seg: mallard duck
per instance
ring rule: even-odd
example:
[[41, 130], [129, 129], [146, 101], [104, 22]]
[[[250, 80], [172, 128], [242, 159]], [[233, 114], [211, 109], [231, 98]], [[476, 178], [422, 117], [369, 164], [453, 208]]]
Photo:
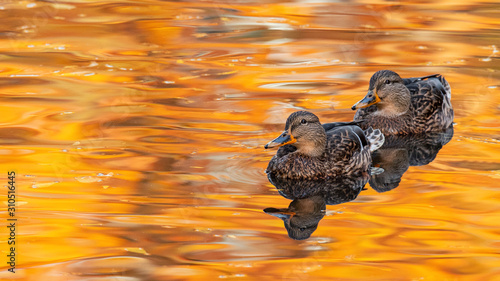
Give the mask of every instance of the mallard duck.
[[322, 126], [317, 116], [307, 111], [299, 111], [291, 114], [286, 121], [285, 130], [280, 136], [265, 145], [265, 148], [280, 147], [269, 163], [266, 172], [279, 177], [295, 179], [310, 179], [337, 178], [347, 174], [357, 174], [368, 173], [371, 165], [371, 158], [370, 153], [380, 147], [384, 141], [384, 137], [379, 130], [368, 129], [364, 131], [353, 123], [330, 123]]
[[395, 72], [388, 70], [382, 70], [376, 72], [371, 78], [367, 95], [351, 108], [354, 110], [358, 109], [353, 120], [360, 121], [365, 121], [359, 125], [364, 129], [369, 127], [380, 129], [383, 134], [388, 135], [397, 135], [420, 134], [435, 131], [441, 131], [446, 129], [452, 124], [454, 115], [451, 103], [451, 89], [444, 77], [438, 74], [415, 78], [407, 78], [403, 79]]

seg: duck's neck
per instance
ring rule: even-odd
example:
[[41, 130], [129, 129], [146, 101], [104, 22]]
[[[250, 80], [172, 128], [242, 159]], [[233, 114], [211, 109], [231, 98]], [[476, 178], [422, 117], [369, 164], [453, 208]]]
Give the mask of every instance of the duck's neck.
[[399, 92], [392, 95], [386, 100], [382, 100], [381, 102], [377, 103], [377, 109], [376, 114], [388, 117], [397, 117], [402, 115], [408, 113], [410, 108], [411, 98], [409, 90], [402, 84], [403, 88]]
[[317, 147], [304, 147], [302, 148], [297, 150], [297, 152], [311, 157], [319, 157], [323, 154], [325, 149], [320, 149]]
[[318, 157], [322, 156], [325, 151], [326, 147], [326, 134], [322, 134], [321, 136], [317, 136], [313, 138], [310, 139], [312, 140], [305, 140], [301, 141], [300, 145], [295, 147], [297, 147], [297, 151], [295, 152], [312, 157]]

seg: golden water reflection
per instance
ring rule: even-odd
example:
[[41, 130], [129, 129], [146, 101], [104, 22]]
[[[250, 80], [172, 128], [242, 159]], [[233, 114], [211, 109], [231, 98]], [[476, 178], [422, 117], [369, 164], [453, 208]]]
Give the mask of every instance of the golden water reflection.
[[[286, 280], [499, 280], [500, 200], [497, 187], [500, 176], [499, 123], [498, 11], [496, 1], [449, 3], [362, 1], [349, 2], [217, 1], [34, 1], [0, 2], [0, 88], [0, 145], [2, 182], [7, 182], [7, 171], [17, 171], [18, 265], [13, 275], [2, 261], [1, 280], [202, 280], [215, 278], [237, 280], [277, 279]], [[273, 154], [264, 150], [262, 146], [280, 130], [287, 115], [299, 109], [310, 110], [327, 122], [353, 120], [350, 106], [366, 92], [370, 76], [377, 70], [389, 68], [408, 78], [441, 72], [451, 85], [456, 124], [453, 137], [430, 164], [418, 166], [409, 165], [397, 188], [381, 194], [369, 187], [353, 201], [326, 207], [325, 215], [311, 239], [296, 241], [288, 238], [281, 221], [261, 211], [269, 206], [282, 207], [289, 204], [267, 180], [264, 171]], [[8, 252], [4, 236], [0, 248], [3, 257]]]

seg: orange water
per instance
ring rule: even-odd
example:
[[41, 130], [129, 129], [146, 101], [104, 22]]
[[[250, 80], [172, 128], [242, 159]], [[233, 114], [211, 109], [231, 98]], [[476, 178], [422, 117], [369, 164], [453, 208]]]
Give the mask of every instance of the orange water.
[[[16, 273], [7, 272], [7, 221], [2, 217], [1, 280], [416, 280], [500, 280], [500, 155], [499, 104], [500, 100], [499, 35], [500, 13], [497, 1], [465, 2], [357, 1], [353, 2], [303, 1], [199, 1], [51, 0], [45, 1], [0, 1], [0, 138], [2, 201], [7, 204], [7, 171], [16, 170], [17, 197], [17, 256]], [[310, 238], [299, 242], [288, 237], [282, 221], [261, 211], [266, 207], [285, 208], [289, 204], [267, 180], [264, 170], [274, 151], [264, 151], [263, 145], [279, 134], [289, 113], [301, 109], [312, 111], [326, 122], [352, 120], [354, 114], [349, 108], [366, 93], [370, 76], [378, 69], [393, 69], [405, 77], [442, 73], [451, 85], [456, 127], [454, 137], [429, 165], [409, 167], [398, 188], [379, 194], [368, 185], [353, 202], [327, 206], [326, 215]], [[7, 205], [0, 210], [7, 218]]]

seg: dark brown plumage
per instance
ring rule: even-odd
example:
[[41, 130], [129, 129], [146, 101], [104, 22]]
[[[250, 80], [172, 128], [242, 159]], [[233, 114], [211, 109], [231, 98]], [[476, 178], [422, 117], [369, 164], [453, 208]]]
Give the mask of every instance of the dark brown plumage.
[[384, 137], [379, 130], [368, 129], [364, 132], [357, 126], [352, 123], [332, 123], [321, 125], [317, 116], [309, 112], [299, 111], [290, 115], [286, 123], [285, 130], [279, 137], [267, 144], [266, 148], [281, 146], [269, 163], [266, 172], [278, 177], [307, 180], [324, 179], [333, 179], [347, 175], [360, 175], [364, 173], [368, 174], [371, 164], [370, 152], [375, 150], [383, 144]]
[[388, 70], [382, 70], [375, 73], [370, 80], [369, 90], [366, 96], [352, 107], [353, 110], [358, 109], [353, 120], [360, 121], [364, 121], [359, 125], [365, 129], [369, 127], [380, 129], [384, 135], [398, 135], [419, 134], [445, 130], [452, 124], [454, 115], [451, 103], [451, 89], [444, 77], [438, 74], [415, 78], [407, 78], [403, 79], [395, 72]]

